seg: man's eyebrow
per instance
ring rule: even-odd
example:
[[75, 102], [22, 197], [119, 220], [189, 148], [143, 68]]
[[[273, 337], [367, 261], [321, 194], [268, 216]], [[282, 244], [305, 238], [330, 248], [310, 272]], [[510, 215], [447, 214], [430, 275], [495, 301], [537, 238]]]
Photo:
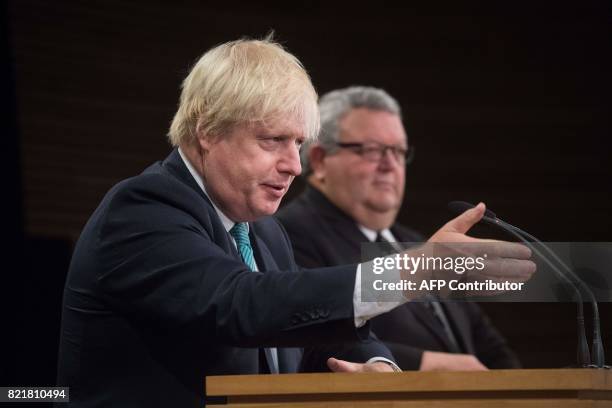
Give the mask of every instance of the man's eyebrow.
[[283, 133], [267, 132], [261, 132], [257, 135], [260, 137], [273, 137], [275, 138], [288, 139], [292, 137], [288, 135]]

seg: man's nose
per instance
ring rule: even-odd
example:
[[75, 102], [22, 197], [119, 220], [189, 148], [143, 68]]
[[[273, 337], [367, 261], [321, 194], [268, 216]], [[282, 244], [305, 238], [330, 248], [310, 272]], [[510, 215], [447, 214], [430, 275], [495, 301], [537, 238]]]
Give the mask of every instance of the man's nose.
[[281, 160], [279, 164], [279, 171], [282, 172], [288, 173], [293, 176], [297, 176], [301, 174], [302, 169], [300, 159], [300, 152], [297, 146], [292, 145], [287, 150], [284, 156]]
[[387, 171], [393, 169], [393, 167], [399, 165], [398, 161], [393, 152], [392, 149], [386, 148], [382, 152], [379, 162], [378, 169]]

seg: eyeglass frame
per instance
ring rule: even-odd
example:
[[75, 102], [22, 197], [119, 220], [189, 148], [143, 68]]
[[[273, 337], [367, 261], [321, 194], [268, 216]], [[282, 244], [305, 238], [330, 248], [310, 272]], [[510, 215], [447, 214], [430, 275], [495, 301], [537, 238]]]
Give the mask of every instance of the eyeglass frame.
[[[348, 149], [368, 161], [373, 162], [378, 162], [385, 156], [387, 151], [391, 151], [393, 158], [399, 163], [408, 166], [414, 160], [415, 152], [415, 148], [412, 144], [406, 148], [394, 145], [389, 145], [377, 142], [335, 142], [334, 145], [339, 148]], [[373, 150], [376, 151], [381, 155], [376, 160], [365, 157], [364, 145], [376, 145], [378, 148]], [[400, 163], [402, 159], [404, 163]]]

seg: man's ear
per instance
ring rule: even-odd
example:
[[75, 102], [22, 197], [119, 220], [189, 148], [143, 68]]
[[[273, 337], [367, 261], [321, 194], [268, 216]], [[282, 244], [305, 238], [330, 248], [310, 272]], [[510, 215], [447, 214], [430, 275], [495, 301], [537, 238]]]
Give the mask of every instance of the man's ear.
[[196, 132], [196, 142], [198, 146], [200, 151], [204, 152], [208, 152], [211, 142], [210, 137], [201, 132]]
[[327, 154], [327, 152], [320, 145], [316, 144], [310, 148], [308, 153], [309, 163], [312, 170], [312, 173], [316, 179], [322, 181], [325, 177], [325, 167], [324, 160]]
[[208, 152], [211, 146], [215, 139], [212, 135], [206, 133], [203, 129], [200, 122], [198, 121], [195, 132], [196, 136], [196, 142], [199, 148], [203, 152]]

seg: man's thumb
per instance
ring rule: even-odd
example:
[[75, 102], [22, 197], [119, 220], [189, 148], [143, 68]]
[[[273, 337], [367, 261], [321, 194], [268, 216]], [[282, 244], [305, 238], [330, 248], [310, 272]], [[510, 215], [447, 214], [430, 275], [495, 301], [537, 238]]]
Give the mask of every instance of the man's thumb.
[[355, 367], [355, 363], [348, 362], [343, 360], [341, 360], [334, 358], [329, 358], [327, 361], [327, 365], [332, 372], [355, 372], [359, 370]]
[[480, 202], [478, 205], [464, 212], [458, 216], [447, 223], [444, 230], [448, 231], [457, 232], [463, 234], [467, 233], [473, 226], [481, 220], [485, 213], [486, 208], [484, 203]]

